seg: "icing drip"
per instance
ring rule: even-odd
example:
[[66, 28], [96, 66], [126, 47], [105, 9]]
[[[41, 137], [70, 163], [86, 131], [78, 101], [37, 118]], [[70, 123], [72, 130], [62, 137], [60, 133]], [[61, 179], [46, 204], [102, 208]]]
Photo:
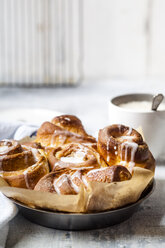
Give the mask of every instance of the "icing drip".
[[52, 134], [51, 143], [52, 148], [54, 144], [54, 138], [57, 136], [59, 136], [59, 141], [63, 144], [64, 144], [68, 136], [69, 137], [75, 137], [76, 140], [76, 138], [78, 139], [82, 139], [82, 136], [76, 133], [73, 133], [66, 130], [55, 130], [53, 136]]
[[122, 125], [118, 124], [119, 133], [121, 130], [121, 126]]
[[108, 154], [107, 158], [107, 162], [110, 162], [110, 156]]
[[74, 151], [74, 149], [72, 153], [65, 157], [61, 157], [60, 159], [62, 162], [71, 163], [80, 163], [85, 162], [86, 155], [88, 154], [88, 149], [85, 147], [79, 144], [78, 146], [78, 150]]
[[53, 183], [55, 190], [57, 193], [57, 194], [61, 194], [60, 188], [64, 182], [67, 182], [69, 177], [67, 174], [65, 174], [61, 175], [58, 179], [54, 180], [54, 183]]
[[110, 138], [107, 142], [107, 151], [111, 150], [110, 149]]
[[82, 176], [82, 180], [85, 186], [88, 188], [88, 183], [85, 176]]
[[[126, 141], [127, 142], [122, 143], [121, 148], [121, 155], [122, 153], [121, 157], [122, 155], [121, 160], [122, 158], [121, 164], [125, 165], [123, 166], [127, 165], [128, 152], [128, 148], [132, 149], [131, 150], [131, 155], [130, 162], [128, 164], [128, 168], [130, 171], [131, 172], [132, 172], [134, 165], [135, 167], [135, 163], [134, 161], [136, 152], [138, 148], [138, 144], [134, 142], [130, 142]], [[125, 152], [124, 157], [123, 159], [123, 150], [125, 147]], [[123, 160], [124, 159], [124, 162]]]
[[[59, 136], [59, 140], [63, 145], [65, 142], [67, 137], [68, 131], [64, 130], [55, 130], [53, 135], [52, 136], [51, 141], [51, 145], [49, 146], [53, 147], [54, 145], [54, 138], [58, 136]], [[65, 135], [67, 136], [64, 136]]]
[[127, 162], [125, 161], [120, 161], [120, 163], [122, 166], [126, 166], [127, 164]]
[[84, 162], [84, 160], [86, 153], [85, 153], [82, 151], [77, 151], [77, 152], [72, 155], [74, 156], [62, 157], [59, 159], [63, 162], [70, 163], [80, 163]]
[[110, 147], [110, 140], [111, 139], [107, 140], [107, 155], [108, 153], [107, 158], [107, 162], [111, 161], [110, 160], [110, 154], [109, 156]]
[[80, 170], [78, 171], [77, 171], [71, 175], [65, 174], [61, 175], [59, 178], [55, 179], [53, 184], [56, 192], [58, 193], [56, 194], [61, 194], [61, 192], [60, 188], [65, 182], [70, 183], [71, 186], [77, 194], [78, 192], [79, 194], [80, 186], [76, 185], [76, 182], [75, 184], [74, 179], [78, 178], [77, 179], [79, 180], [80, 184], [82, 183], [87, 187], [88, 187], [88, 183], [84, 175], [83, 177]]
[[30, 184], [29, 186], [28, 173], [29, 172], [38, 165], [36, 164], [38, 163], [36, 163], [32, 165], [23, 172], [24, 177], [26, 185], [27, 188], [30, 189], [31, 189]]
[[61, 166], [59, 162], [55, 162], [54, 165], [53, 170], [54, 170], [56, 166], [62, 167]]
[[64, 144], [66, 140], [66, 137], [62, 135], [59, 135], [59, 139], [60, 143]]
[[72, 181], [76, 178], [78, 178], [81, 182], [82, 180], [81, 179], [82, 177], [80, 171], [76, 171], [71, 177], [71, 185], [77, 194], [79, 191], [79, 186], [78, 186]]
[[122, 140], [126, 140], [124, 139], [131, 141], [135, 138], [134, 136], [130, 136], [132, 132], [132, 128], [129, 127], [129, 128], [125, 136], [121, 136], [120, 139]]
[[[62, 156], [57, 159], [59, 160], [54, 163], [54, 170], [56, 167], [60, 167], [62, 168], [66, 166], [73, 170], [77, 170], [92, 169], [95, 167], [97, 160], [98, 159], [94, 156], [96, 155], [91, 152], [93, 151], [88, 150], [88, 148], [79, 144], [78, 146], [74, 147], [69, 148], [69, 150], [66, 149], [63, 154], [67, 154], [64, 156]], [[68, 154], [65, 153], [67, 152]], [[71, 149], [73, 148], [73, 150]]]
[[132, 128], [130, 126], [127, 133], [128, 136], [131, 135], [132, 131]]
[[[80, 140], [84, 140], [84, 142], [87, 138], [86, 135], [82, 135], [81, 133], [81, 135], [72, 131], [69, 131], [61, 128], [59, 131], [59, 129], [54, 131], [54, 133], [52, 135], [50, 145], [51, 146], [53, 147], [54, 145], [54, 141], [55, 137], [59, 136], [59, 141], [63, 144], [65, 144], [65, 142], [68, 137], [72, 139], [72, 143], [73, 141], [76, 142]], [[88, 141], [85, 142], [88, 143]]]
[[70, 118], [66, 117], [64, 117], [65, 120], [70, 121], [71, 121]]
[[23, 173], [25, 181], [25, 182], [27, 189], [31, 189], [30, 188], [28, 180], [28, 171], [26, 169]]
[[50, 147], [53, 147], [54, 145], [54, 135], [52, 135]]
[[62, 183], [69, 182], [70, 182], [71, 187], [75, 190], [76, 193], [80, 192], [79, 191], [79, 186], [78, 186], [72, 181], [76, 178], [77, 178], [81, 181], [82, 181], [81, 179], [81, 175], [80, 171], [77, 171], [73, 174], [71, 175], [73, 176], [65, 174], [61, 175], [58, 179], [54, 180], [54, 184], [53, 184], [55, 189], [57, 193], [57, 194], [61, 194], [60, 187], [64, 184]]
[[33, 148], [31, 148], [32, 153], [35, 159], [37, 157], [38, 151], [37, 149]]
[[[125, 149], [125, 156], [124, 161], [127, 161], [128, 153], [128, 148], [131, 148], [131, 160], [129, 161], [134, 162], [135, 154], [137, 150], [138, 146], [138, 144], [134, 142], [131, 142], [127, 141], [123, 143], [122, 142], [121, 148], [121, 152], [122, 154], [124, 147]], [[123, 160], [123, 155], [122, 158]]]

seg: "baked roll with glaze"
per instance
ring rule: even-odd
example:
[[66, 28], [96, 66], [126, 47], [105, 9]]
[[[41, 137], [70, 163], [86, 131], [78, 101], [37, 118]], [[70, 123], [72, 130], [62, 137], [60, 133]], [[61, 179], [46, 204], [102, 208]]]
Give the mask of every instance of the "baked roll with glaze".
[[82, 184], [86, 190], [88, 187], [88, 182], [102, 182], [106, 183], [117, 182], [123, 181], [131, 179], [131, 175], [129, 171], [124, 167], [120, 165], [115, 165], [117, 166], [106, 167], [104, 168], [94, 169], [87, 172], [80, 170], [75, 171], [71, 171], [71, 172], [67, 170], [56, 172], [52, 172], [40, 179], [40, 180], [35, 187], [34, 190], [39, 191], [48, 192], [67, 195], [70, 194], [78, 194], [81, 186]]
[[81, 184], [83, 179], [85, 179], [81, 171], [74, 171], [69, 173], [68, 169], [63, 171], [56, 172], [52, 172], [40, 179], [40, 180], [35, 187], [34, 190], [38, 191], [49, 192], [54, 193], [67, 195], [68, 194], [76, 194], [79, 192], [79, 188]]
[[92, 143], [90, 144], [96, 143], [96, 142], [95, 138], [87, 134], [81, 122], [76, 116], [70, 115], [63, 115], [55, 117], [51, 122], [44, 122], [39, 129], [37, 133], [36, 143], [37, 142], [41, 143], [41, 145], [48, 147], [58, 147], [65, 144], [70, 143]]
[[136, 131], [136, 130], [123, 125], [118, 125], [114, 125], [108, 126], [104, 128], [99, 131], [97, 147], [99, 152], [103, 157], [105, 159], [109, 166], [117, 164], [125, 165], [126, 166], [132, 171], [133, 167], [136, 166], [148, 169], [154, 171], [155, 169], [155, 161], [147, 145], [143, 140], [141, 134]]
[[92, 146], [88, 146], [87, 144], [75, 143], [71, 143], [63, 146], [58, 147], [54, 149], [48, 149], [48, 160], [52, 171], [55, 171], [63, 169], [77, 170], [79, 169], [83, 170], [87, 170], [108, 166], [100, 155]]
[[94, 181], [108, 183], [115, 182], [119, 182], [131, 179], [132, 176], [128, 169], [125, 167], [120, 165], [116, 165], [114, 166], [103, 168], [92, 170], [91, 170], [87, 173], [86, 178], [89, 181]]
[[24, 146], [25, 145], [20, 145], [17, 141], [11, 140], [2, 140], [4, 141], [0, 141], [0, 176], [1, 176], [8, 182], [10, 186], [24, 188], [33, 189], [37, 183], [42, 177], [48, 173], [49, 173], [49, 168], [47, 160], [37, 149]]

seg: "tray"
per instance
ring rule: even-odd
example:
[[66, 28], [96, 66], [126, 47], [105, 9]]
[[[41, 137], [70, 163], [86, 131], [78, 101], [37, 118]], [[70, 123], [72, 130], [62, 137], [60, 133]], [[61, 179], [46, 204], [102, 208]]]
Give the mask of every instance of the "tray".
[[147, 188], [142, 194], [140, 198], [137, 202], [128, 205], [118, 209], [106, 211], [102, 212], [81, 214], [82, 213], [68, 213], [54, 212], [50, 211], [31, 208], [19, 202], [12, 199], [11, 200], [17, 205], [19, 209], [21, 214], [30, 221], [43, 226], [56, 229], [65, 230], [74, 230], [76, 231], [81, 230], [85, 230], [103, 228], [117, 224], [121, 223], [132, 216], [137, 210], [140, 204], [150, 196], [153, 191], [155, 187], [155, 181], [154, 179]]

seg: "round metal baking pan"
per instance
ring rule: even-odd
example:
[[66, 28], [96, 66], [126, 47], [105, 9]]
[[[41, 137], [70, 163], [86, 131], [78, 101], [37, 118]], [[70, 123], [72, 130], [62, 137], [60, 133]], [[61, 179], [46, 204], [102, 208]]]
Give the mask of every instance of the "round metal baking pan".
[[45, 210], [35, 209], [29, 207], [12, 199], [12, 200], [18, 207], [22, 215], [30, 221], [43, 226], [63, 230], [74, 230], [76, 231], [81, 230], [85, 230], [103, 228], [120, 223], [131, 217], [136, 211], [141, 203], [150, 196], [153, 191], [155, 187], [155, 181], [153, 181], [142, 194], [139, 200], [134, 203], [118, 209], [101, 212], [81, 214], [77, 213], [68, 213], [54, 212]]

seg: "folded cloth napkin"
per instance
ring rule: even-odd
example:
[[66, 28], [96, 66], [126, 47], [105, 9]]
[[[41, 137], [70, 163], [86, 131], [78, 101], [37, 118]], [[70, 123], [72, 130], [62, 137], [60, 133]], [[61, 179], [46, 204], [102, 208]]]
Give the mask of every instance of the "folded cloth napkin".
[[32, 136], [36, 131], [38, 127], [38, 126], [27, 123], [25, 124], [21, 122], [10, 122], [0, 121], [0, 140], [5, 139], [14, 139], [18, 140], [23, 138], [27, 136]]
[[[35, 133], [38, 127], [33, 125], [27, 124], [25, 124], [21, 122], [17, 122], [11, 123], [3, 121], [0, 121], [0, 140], [5, 139], [12, 139], [19, 140], [27, 136], [33, 136]], [[17, 207], [2, 194], [0, 193], [0, 240], [0, 248], [4, 248], [5, 246], [6, 241], [8, 233], [9, 227], [8, 223], [17, 213]]]
[[1, 193], [0, 194], [0, 227], [0, 248], [4, 248], [5, 246], [6, 241], [8, 233], [9, 227], [8, 223], [17, 213], [17, 207], [8, 199]]

